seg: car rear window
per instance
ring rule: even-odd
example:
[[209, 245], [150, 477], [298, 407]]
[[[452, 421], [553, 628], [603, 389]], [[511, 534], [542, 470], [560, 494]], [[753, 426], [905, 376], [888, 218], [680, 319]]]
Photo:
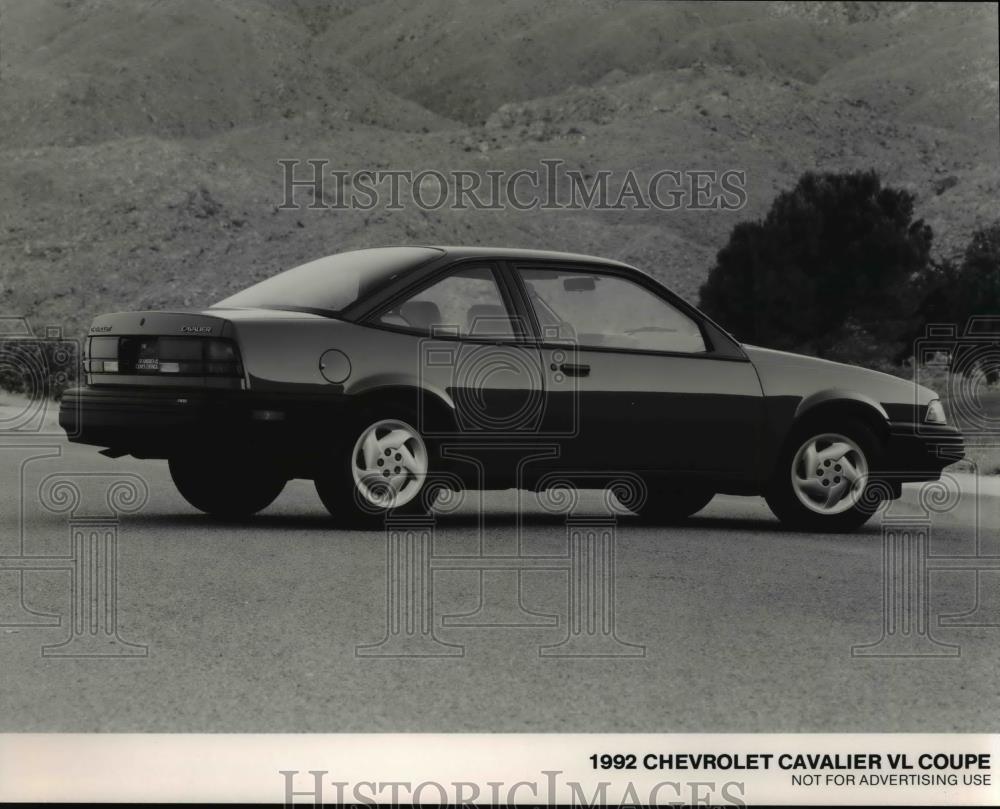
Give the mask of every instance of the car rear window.
[[222, 308], [247, 308], [251, 307], [314, 310], [339, 312], [405, 273], [443, 253], [439, 249], [423, 247], [388, 247], [357, 250], [332, 255], [293, 268], [267, 279], [222, 300], [212, 306]]

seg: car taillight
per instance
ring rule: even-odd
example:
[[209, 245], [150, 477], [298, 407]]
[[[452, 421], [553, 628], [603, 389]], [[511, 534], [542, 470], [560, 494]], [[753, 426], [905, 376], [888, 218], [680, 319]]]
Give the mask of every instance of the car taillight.
[[243, 373], [237, 346], [232, 340], [218, 338], [206, 338], [201, 340], [203, 344], [204, 371], [205, 375], [222, 376], [242, 376]]
[[236, 361], [237, 355], [235, 344], [228, 340], [220, 339], [209, 339], [205, 341], [205, 355], [207, 359], [215, 361]]
[[238, 353], [235, 343], [222, 339], [207, 339], [205, 345], [206, 373], [212, 375], [233, 375], [238, 376], [242, 375]]
[[153, 375], [202, 376], [217, 376], [240, 377], [243, 373], [238, 348], [232, 340], [220, 338], [184, 337], [103, 337], [90, 338], [87, 349], [86, 369], [91, 373]]

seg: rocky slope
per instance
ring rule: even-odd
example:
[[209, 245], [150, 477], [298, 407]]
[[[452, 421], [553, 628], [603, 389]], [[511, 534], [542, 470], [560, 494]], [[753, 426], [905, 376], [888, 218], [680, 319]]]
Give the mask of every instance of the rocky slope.
[[[199, 305], [302, 260], [352, 247], [405, 242], [505, 244], [591, 252], [631, 261], [692, 296], [736, 221], [764, 214], [777, 190], [791, 186], [802, 171], [876, 167], [888, 183], [913, 189], [945, 255], [958, 251], [975, 227], [996, 218], [999, 177], [997, 6], [852, 3], [616, 3], [605, 0], [456, 3], [449, 0], [290, 2], [259, 0], [0, 0], [0, 314], [18, 314], [77, 333], [96, 312], [122, 308]], [[336, 169], [517, 170], [555, 157], [588, 175], [600, 170], [739, 169], [747, 173], [748, 204], [742, 211], [561, 211], [281, 210], [282, 177], [278, 159], [326, 159]]]

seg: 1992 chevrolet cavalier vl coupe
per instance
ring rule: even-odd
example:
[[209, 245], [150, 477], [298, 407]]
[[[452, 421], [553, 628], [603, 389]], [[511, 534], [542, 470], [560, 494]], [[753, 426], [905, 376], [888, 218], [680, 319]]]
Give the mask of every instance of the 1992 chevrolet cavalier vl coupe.
[[628, 507], [652, 522], [683, 518], [703, 508], [716, 493], [762, 495], [783, 522], [816, 530], [842, 531], [858, 527], [906, 481], [938, 479], [942, 468], [963, 456], [963, 441], [933, 391], [883, 373], [741, 344], [704, 315], [643, 273], [622, 263], [587, 256], [528, 250], [413, 246], [358, 250], [323, 258], [276, 275], [202, 310], [120, 312], [96, 317], [89, 331], [85, 386], [65, 392], [59, 419], [73, 441], [104, 447], [105, 455], [166, 459], [179, 492], [196, 508], [221, 516], [248, 516], [270, 505], [290, 478], [312, 479], [325, 506], [342, 524], [367, 524], [393, 510], [426, 509], [442, 489], [549, 488], [557, 482], [591, 489], [611, 486]]

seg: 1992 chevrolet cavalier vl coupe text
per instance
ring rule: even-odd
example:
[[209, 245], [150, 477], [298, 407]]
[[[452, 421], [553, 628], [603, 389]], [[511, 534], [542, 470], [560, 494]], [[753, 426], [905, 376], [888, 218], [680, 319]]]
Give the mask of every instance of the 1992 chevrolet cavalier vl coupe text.
[[342, 524], [367, 524], [389, 511], [427, 508], [442, 489], [549, 488], [556, 482], [590, 488], [636, 484], [619, 497], [642, 518], [653, 521], [687, 517], [705, 506], [715, 493], [762, 495], [782, 521], [817, 530], [848, 530], [863, 524], [881, 500], [899, 496], [901, 482], [937, 479], [942, 468], [963, 456], [963, 440], [931, 390], [885, 374], [739, 343], [707, 317], [635, 268], [613, 261], [578, 255], [526, 250], [414, 246], [369, 249], [337, 254], [286, 271], [201, 310], [114, 313], [94, 319], [86, 351], [86, 386], [65, 392], [59, 419], [73, 441], [100, 446], [111, 457], [165, 458], [181, 495], [198, 509], [222, 516], [250, 515], [268, 506], [292, 477], [312, 479], [325, 506]]

